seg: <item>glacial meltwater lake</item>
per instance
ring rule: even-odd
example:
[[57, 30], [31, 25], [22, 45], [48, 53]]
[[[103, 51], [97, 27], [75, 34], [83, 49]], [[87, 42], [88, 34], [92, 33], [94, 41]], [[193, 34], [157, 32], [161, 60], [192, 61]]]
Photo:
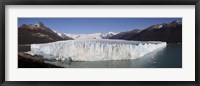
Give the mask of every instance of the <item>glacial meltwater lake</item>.
[[137, 59], [131, 60], [127, 60], [109, 61], [95, 61], [77, 62], [53, 61], [46, 61], [46, 63], [48, 63], [59, 66], [69, 68], [182, 68], [182, 44], [167, 44], [167, 47], [160, 49], [157, 50], [147, 54], [144, 56]]

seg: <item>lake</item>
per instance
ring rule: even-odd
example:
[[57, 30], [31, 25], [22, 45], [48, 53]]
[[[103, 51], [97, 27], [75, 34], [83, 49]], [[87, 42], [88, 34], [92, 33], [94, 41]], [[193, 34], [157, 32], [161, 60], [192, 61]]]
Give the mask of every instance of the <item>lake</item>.
[[93, 61], [77, 62], [59, 61], [44, 61], [51, 64], [68, 68], [182, 68], [182, 44], [167, 44], [167, 47], [160, 49], [157, 50], [147, 54], [142, 57], [138, 58], [139, 59], [130, 60], [106, 61]]

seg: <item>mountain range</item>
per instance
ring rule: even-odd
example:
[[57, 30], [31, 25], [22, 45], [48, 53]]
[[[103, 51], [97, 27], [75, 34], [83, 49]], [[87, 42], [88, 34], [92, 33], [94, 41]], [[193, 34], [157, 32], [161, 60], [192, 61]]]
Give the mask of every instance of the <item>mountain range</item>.
[[112, 39], [123, 39], [128, 40], [145, 41], [163, 41], [169, 43], [182, 43], [182, 22], [176, 21], [172, 21], [171, 23], [165, 24], [167, 23], [160, 24], [156, 24], [146, 28], [147, 29], [142, 30], [136, 29], [131, 31], [123, 32], [120, 33], [109, 38]]
[[165, 24], [167, 23], [160, 24], [156, 24], [146, 28], [142, 30], [138, 29], [134, 29], [130, 31], [123, 32], [117, 33], [113, 32], [109, 32], [104, 34], [100, 33], [86, 34], [74, 34], [64, 33], [53, 30], [46, 26], [41, 22], [34, 24], [24, 24], [18, 27], [18, 43], [20, 44], [24, 44], [43, 43], [52, 42], [56, 41], [65, 40], [84, 39], [121, 39], [126, 40], [145, 41], [164, 41], [170, 43], [181, 43], [182, 41], [182, 22], [176, 21], [172, 21], [171, 23]]

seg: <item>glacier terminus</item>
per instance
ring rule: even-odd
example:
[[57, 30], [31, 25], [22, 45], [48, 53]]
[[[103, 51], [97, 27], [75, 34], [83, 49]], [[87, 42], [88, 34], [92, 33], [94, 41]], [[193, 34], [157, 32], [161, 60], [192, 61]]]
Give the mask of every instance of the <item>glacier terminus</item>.
[[167, 46], [167, 44], [166, 42], [156, 41], [131, 41], [121, 40], [99, 39], [81, 39], [77, 40], [70, 40], [53, 42], [49, 43], [35, 44], [31, 44], [31, 51], [26, 52], [32, 55], [40, 55], [44, 57], [45, 58], [49, 58], [58, 60], [77, 61], [96, 61], [115, 60], [126, 60], [139, 58], [145, 55], [146, 54], [151, 52], [160, 48], [163, 48]]

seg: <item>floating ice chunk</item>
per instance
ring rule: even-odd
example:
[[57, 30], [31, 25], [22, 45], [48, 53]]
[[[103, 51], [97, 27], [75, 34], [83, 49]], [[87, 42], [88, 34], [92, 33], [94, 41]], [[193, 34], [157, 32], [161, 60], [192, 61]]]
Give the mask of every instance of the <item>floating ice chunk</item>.
[[112, 60], [120, 60], [135, 59], [143, 56], [148, 53], [153, 51], [159, 48], [164, 47], [166, 46], [166, 42], [154, 41], [131, 41], [119, 40], [99, 39], [89, 39], [87, 40], [75, 40], [59, 41], [50, 43], [38, 44], [32, 44], [31, 46], [31, 50], [32, 54], [45, 56], [46, 55], [50, 55], [55, 57], [55, 59], [63, 60], [82, 61], [93, 61]]

